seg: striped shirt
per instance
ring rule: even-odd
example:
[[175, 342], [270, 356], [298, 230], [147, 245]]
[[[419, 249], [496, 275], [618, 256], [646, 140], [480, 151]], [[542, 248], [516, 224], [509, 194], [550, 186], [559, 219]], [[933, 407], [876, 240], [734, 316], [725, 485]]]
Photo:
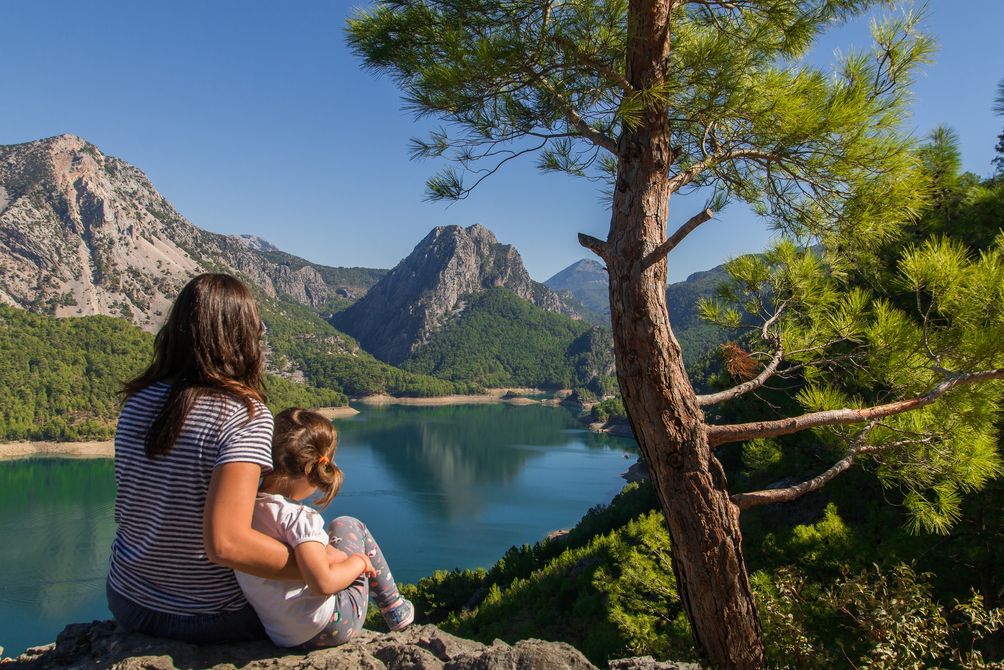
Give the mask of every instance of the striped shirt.
[[161, 409], [171, 386], [160, 381], [128, 397], [120, 415], [115, 437], [115, 476], [117, 487], [115, 514], [117, 530], [112, 546], [108, 579], [109, 585], [115, 592], [148, 609], [173, 614], [190, 615], [238, 610], [247, 604], [231, 569], [209, 562], [203, 540], [203, 512], [211, 477], [215, 467], [236, 461], [258, 464], [264, 473], [272, 469], [271, 450], [273, 419], [268, 409], [258, 402], [254, 418], [249, 421], [244, 401], [231, 396], [200, 396], [189, 413], [178, 438], [168, 454], [149, 458], [145, 455], [145, 435]]

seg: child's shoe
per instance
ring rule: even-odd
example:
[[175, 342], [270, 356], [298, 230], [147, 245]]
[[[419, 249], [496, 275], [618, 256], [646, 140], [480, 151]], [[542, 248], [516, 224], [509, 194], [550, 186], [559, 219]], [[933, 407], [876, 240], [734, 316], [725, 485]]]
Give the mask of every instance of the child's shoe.
[[401, 603], [383, 614], [390, 631], [399, 631], [404, 629], [414, 621], [415, 610], [413, 605], [408, 599], [402, 599]]

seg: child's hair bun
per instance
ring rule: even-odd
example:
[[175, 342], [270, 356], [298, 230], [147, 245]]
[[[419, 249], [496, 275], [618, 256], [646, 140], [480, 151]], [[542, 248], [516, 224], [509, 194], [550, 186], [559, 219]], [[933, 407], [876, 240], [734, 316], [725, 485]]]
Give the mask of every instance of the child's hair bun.
[[276, 415], [272, 451], [275, 475], [292, 477], [306, 475], [308, 481], [319, 489], [320, 495], [313, 503], [322, 506], [326, 505], [337, 495], [344, 478], [343, 472], [332, 460], [337, 444], [337, 434], [330, 420], [315, 412], [299, 408], [290, 408]]

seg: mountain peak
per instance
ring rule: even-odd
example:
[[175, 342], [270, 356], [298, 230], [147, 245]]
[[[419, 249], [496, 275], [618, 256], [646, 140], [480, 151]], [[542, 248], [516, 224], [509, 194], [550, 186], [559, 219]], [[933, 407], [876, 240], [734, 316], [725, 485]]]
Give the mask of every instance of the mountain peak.
[[492, 232], [480, 223], [468, 227], [448, 226], [434, 228], [399, 264], [369, 291], [365, 297], [335, 317], [334, 325], [357, 338], [364, 348], [383, 360], [396, 364], [406, 359], [416, 347], [423, 343], [464, 307], [466, 297], [494, 287], [503, 287], [544, 309], [574, 315], [555, 293], [531, 279], [515, 247], [500, 244]]
[[63, 133], [63, 134], [47, 138], [41, 141], [54, 145], [71, 148], [79, 150], [87, 146], [95, 146], [80, 137], [71, 133]]

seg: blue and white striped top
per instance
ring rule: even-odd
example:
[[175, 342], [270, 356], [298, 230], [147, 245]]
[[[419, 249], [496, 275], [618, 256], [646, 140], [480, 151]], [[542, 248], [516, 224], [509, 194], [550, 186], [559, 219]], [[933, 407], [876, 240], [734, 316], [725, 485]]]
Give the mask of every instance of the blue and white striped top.
[[203, 541], [203, 517], [205, 501], [214, 468], [225, 463], [248, 462], [260, 465], [263, 473], [272, 469], [271, 450], [273, 419], [268, 409], [259, 403], [254, 418], [249, 421], [244, 401], [232, 396], [205, 396], [198, 399], [187, 417], [179, 437], [168, 454], [149, 459], [144, 452], [146, 431], [159, 413], [171, 386], [163, 382], [152, 385], [127, 398], [119, 418], [115, 439], [115, 476], [117, 487], [115, 507], [116, 535], [112, 546], [108, 578], [109, 586], [117, 593], [142, 606], [155, 611], [183, 615], [214, 613], [239, 609], [247, 604], [231, 569], [208, 562]]

